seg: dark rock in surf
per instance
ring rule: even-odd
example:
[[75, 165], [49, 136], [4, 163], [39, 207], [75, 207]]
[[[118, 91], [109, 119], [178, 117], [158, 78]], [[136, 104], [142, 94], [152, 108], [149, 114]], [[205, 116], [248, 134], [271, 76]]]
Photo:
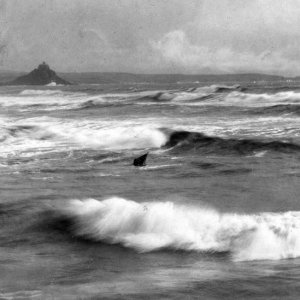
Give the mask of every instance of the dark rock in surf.
[[143, 155], [135, 159], [134, 158], [133, 165], [138, 167], [145, 166], [146, 166], [146, 160], [149, 153], [147, 153]]
[[57, 76], [56, 72], [50, 69], [49, 65], [48, 65], [44, 62], [41, 64], [35, 69], [26, 75], [21, 76], [12, 81], [7, 84], [10, 85], [45, 85], [54, 83], [55, 84], [68, 85], [72, 84], [71, 83]]

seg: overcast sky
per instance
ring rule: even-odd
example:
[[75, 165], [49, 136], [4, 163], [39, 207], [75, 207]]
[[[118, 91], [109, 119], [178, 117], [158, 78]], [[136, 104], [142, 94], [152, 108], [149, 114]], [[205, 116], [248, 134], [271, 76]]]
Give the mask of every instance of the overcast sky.
[[108, 71], [143, 73], [220, 73], [259, 72], [288, 75], [300, 75], [300, 0], [80, 0], [0, 0], [0, 69], [13, 70], [30, 70], [42, 61], [46, 61], [56, 71]]

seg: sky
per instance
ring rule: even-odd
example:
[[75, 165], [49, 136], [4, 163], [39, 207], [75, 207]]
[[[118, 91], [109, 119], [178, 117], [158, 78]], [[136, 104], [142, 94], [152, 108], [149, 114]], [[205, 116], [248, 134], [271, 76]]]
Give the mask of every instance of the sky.
[[0, 69], [7, 70], [29, 71], [45, 60], [54, 70], [64, 72], [111, 72], [156, 73], [212, 74], [237, 73], [251, 73], [255, 72], [291, 76], [300, 75], [300, 0], [80, 0], [0, 0]]

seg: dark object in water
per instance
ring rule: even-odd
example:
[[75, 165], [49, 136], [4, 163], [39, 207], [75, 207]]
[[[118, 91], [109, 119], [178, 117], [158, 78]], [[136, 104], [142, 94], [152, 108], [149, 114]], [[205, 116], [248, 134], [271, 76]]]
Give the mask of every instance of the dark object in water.
[[147, 153], [143, 155], [135, 159], [134, 158], [133, 165], [136, 166], [146, 166], [146, 160], [149, 153]]

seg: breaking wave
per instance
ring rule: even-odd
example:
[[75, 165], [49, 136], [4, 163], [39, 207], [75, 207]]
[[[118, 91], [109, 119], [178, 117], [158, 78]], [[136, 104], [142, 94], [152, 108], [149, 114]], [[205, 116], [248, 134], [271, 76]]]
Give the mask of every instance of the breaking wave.
[[257, 108], [280, 105], [299, 104], [300, 98], [300, 93], [293, 91], [284, 91], [273, 93], [252, 93], [245, 88], [238, 86], [223, 86], [213, 85], [208, 87], [191, 88], [183, 90], [171, 91], [159, 91], [139, 98], [138, 101], [147, 102], [166, 104], [171, 103], [176, 105], [197, 106], [213, 105], [220, 107], [229, 106]]
[[[17, 105], [24, 106], [35, 104], [43, 105], [45, 110], [53, 110], [49, 105], [55, 105], [54, 109], [84, 109], [101, 107], [105, 106], [137, 104], [142, 105], [167, 105], [169, 104], [181, 106], [215, 106], [220, 108], [225, 106], [232, 107], [240, 107], [259, 108], [252, 113], [262, 114], [273, 113], [294, 113], [299, 114], [298, 106], [300, 99], [300, 93], [295, 91], [288, 91], [288, 90], [272, 93], [254, 93], [244, 87], [237, 85], [230, 86], [222, 85], [212, 85], [210, 86], [197, 87], [178, 90], [138, 91], [137, 92], [129, 91], [119, 94], [104, 94], [100, 92], [82, 90], [74, 92], [57, 89], [34, 90], [28, 89], [22, 91], [15, 97], [1, 98], [0, 103], [5, 106]], [[269, 106], [274, 106], [274, 110], [270, 109], [268, 111]]]
[[187, 101], [200, 100], [204, 100], [213, 95], [231, 91], [236, 90], [243, 90], [239, 85], [228, 86], [224, 85], [210, 85], [212, 86], [207, 86], [195, 88], [190, 88], [185, 90], [177, 91], [160, 91], [150, 95], [145, 96], [138, 100], [148, 100], [156, 102], [167, 102], [171, 101], [176, 102]]
[[107, 99], [106, 99], [102, 97], [98, 96], [93, 98], [96, 98], [94, 99], [90, 99], [79, 104], [78, 105], [75, 109], [82, 110], [88, 109], [92, 109], [104, 107], [116, 106], [121, 107], [119, 106], [129, 105], [132, 103], [128, 102], [127, 102], [123, 100], [119, 100], [113, 99], [115, 100]]
[[[133, 104], [129, 101], [125, 101], [138, 96], [136, 95], [132, 97], [133, 93], [113, 94], [92, 93], [92, 91], [71, 91], [54, 89], [52, 90], [36, 90], [26, 89], [15, 95], [4, 96], [0, 95], [0, 105], [4, 107], [11, 107], [20, 108], [22, 111], [27, 110], [34, 111], [36, 107], [39, 110], [53, 111], [54, 110], [78, 110], [92, 108], [122, 105], [126, 105]], [[138, 93], [139, 97], [140, 93]]]
[[245, 93], [237, 91], [233, 91], [225, 96], [223, 102], [232, 105], [237, 105], [256, 106], [265, 106], [268, 104], [272, 105], [281, 104], [295, 104], [299, 103], [300, 99], [300, 93], [293, 91], [287, 91], [275, 93], [260, 93], [262, 94], [256, 93]]
[[278, 105], [263, 107], [255, 109], [250, 113], [261, 115], [268, 114], [279, 114], [277, 115], [286, 114], [291, 114], [300, 115], [300, 105], [294, 104], [278, 104]]
[[0, 105], [4, 107], [12, 107], [21, 109], [21, 111], [27, 111], [25, 110], [34, 111], [37, 107], [39, 111], [40, 110], [44, 110], [48, 111], [55, 110], [65, 110], [74, 108], [84, 101], [86, 101], [87, 95], [82, 93], [77, 93], [67, 92], [59, 90], [23, 90], [17, 95], [11, 96], [0, 96]]
[[139, 203], [121, 198], [114, 197], [101, 201], [90, 199], [84, 201], [76, 200], [71, 201], [68, 207], [60, 211], [64, 217], [72, 221], [72, 228], [73, 234], [84, 238], [113, 244], [118, 243], [141, 252], [145, 252], [163, 249], [173, 249], [204, 252], [229, 252], [235, 260], [251, 260], [296, 258], [300, 256], [300, 212], [270, 213], [262, 213], [251, 215], [244, 215], [229, 213], [222, 214], [212, 209], [177, 204], [170, 202], [149, 202]]
[[75, 120], [67, 120], [45, 117], [41, 118], [36, 118], [28, 119], [27, 122], [16, 122], [12, 125], [6, 124], [0, 127], [0, 153], [5, 155], [17, 151], [26, 151], [32, 149], [43, 149], [46, 151], [56, 151], [60, 149], [79, 149], [90, 148], [106, 150], [158, 148], [159, 148], [167, 142], [167, 136], [157, 128], [151, 125], [145, 125], [129, 121], [102, 121], [95, 120], [95, 122]]
[[163, 146], [166, 148], [170, 148], [174, 151], [181, 151], [198, 150], [206, 153], [217, 152], [224, 154], [233, 152], [241, 154], [247, 154], [254, 151], [267, 150], [285, 152], [300, 151], [300, 145], [288, 142], [277, 140], [266, 141], [251, 139], [245, 139], [225, 138], [208, 136], [198, 132], [182, 131], [175, 131], [170, 134], [168, 142]]
[[95, 100], [89, 100], [79, 105], [79, 109], [86, 109], [98, 107], [105, 105], [105, 106], [109, 105], [109, 104], [102, 100], [103, 101]]
[[51, 90], [34, 90], [28, 89], [20, 92], [19, 94], [25, 96], [44, 96], [62, 94], [64, 93], [60, 90], [55, 89]]
[[291, 141], [284, 141], [287, 134], [276, 136], [269, 134], [270, 138], [266, 138], [267, 132], [260, 139], [248, 138], [239, 138], [227, 137], [220, 132], [216, 132], [216, 136], [212, 135], [215, 134], [204, 128], [205, 134], [197, 131], [191, 131], [187, 130], [177, 131], [170, 128], [162, 128], [158, 122], [149, 120], [145, 123], [141, 120], [123, 121], [107, 120], [103, 119], [90, 121], [54, 118], [46, 117], [40, 117], [36, 118], [29, 118], [25, 122], [21, 120], [3, 123], [0, 127], [0, 153], [5, 155], [17, 151], [25, 151], [35, 149], [46, 151], [81, 149], [89, 148], [93, 149], [110, 150], [141, 149], [159, 148], [176, 153], [187, 153], [195, 150], [203, 154], [218, 153], [224, 155], [232, 154], [245, 155], [251, 154], [258, 151], [275, 151], [285, 153], [297, 152], [300, 151], [300, 145]]

